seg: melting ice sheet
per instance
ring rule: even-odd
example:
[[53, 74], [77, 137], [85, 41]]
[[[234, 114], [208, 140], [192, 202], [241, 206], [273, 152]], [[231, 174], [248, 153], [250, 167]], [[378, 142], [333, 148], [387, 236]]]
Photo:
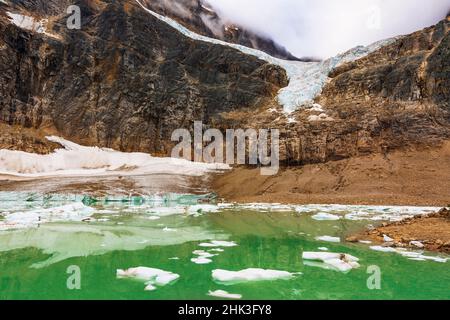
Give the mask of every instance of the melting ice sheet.
[[377, 42], [367, 47], [359, 46], [335, 57], [329, 59], [322, 62], [309, 62], [291, 61], [275, 58], [261, 51], [236, 44], [229, 43], [197, 34], [191, 31], [177, 22], [167, 17], [161, 15], [148, 9], [138, 0], [135, 0], [141, 7], [149, 13], [160, 20], [165, 22], [186, 36], [192, 39], [226, 46], [236, 49], [246, 54], [251, 55], [285, 69], [289, 80], [289, 85], [278, 92], [278, 102], [283, 106], [285, 111], [289, 113], [294, 111], [300, 107], [313, 104], [313, 100], [318, 96], [329, 79], [328, 74], [341, 64], [359, 59], [375, 51], [384, 46], [394, 42], [398, 38], [393, 38]]
[[183, 159], [169, 158], [157, 158], [144, 153], [125, 153], [106, 148], [90, 147], [82, 146], [58, 137], [52, 136], [47, 140], [61, 144], [65, 149], [59, 149], [48, 155], [44, 155], [0, 149], [0, 175], [8, 175], [34, 178], [58, 176], [93, 176], [120, 175], [124, 176], [150, 174], [172, 174], [188, 176], [200, 176], [206, 173], [218, 170], [227, 170], [230, 166], [223, 164], [212, 164], [191, 162]]
[[[367, 206], [321, 205], [240, 204], [198, 204], [210, 196], [181, 195], [173, 194], [138, 197], [118, 196], [114, 197], [96, 198], [74, 195], [52, 194], [46, 195], [30, 193], [0, 192], [0, 252], [4, 252], [31, 247], [39, 249], [45, 254], [50, 255], [47, 260], [34, 262], [33, 267], [40, 268], [73, 257], [100, 255], [113, 251], [121, 250], [128, 251], [141, 250], [149, 246], [177, 245], [196, 241], [198, 251], [189, 250], [189, 258], [200, 259], [192, 262], [216, 262], [211, 258], [224, 251], [239, 251], [242, 244], [229, 237], [237, 234], [275, 236], [291, 235], [308, 239], [318, 239], [328, 241], [337, 241], [342, 235], [339, 231], [339, 226], [357, 223], [362, 225], [370, 221], [390, 220], [395, 221], [418, 214], [433, 212], [440, 208], [422, 207]], [[311, 218], [319, 212], [326, 212], [341, 217], [339, 221], [318, 221]], [[429, 259], [419, 255], [410, 258], [416, 260]], [[236, 276], [254, 277], [245, 272]], [[218, 228], [210, 228], [213, 221]], [[318, 225], [324, 228], [318, 232]], [[326, 231], [330, 236], [324, 236]]]

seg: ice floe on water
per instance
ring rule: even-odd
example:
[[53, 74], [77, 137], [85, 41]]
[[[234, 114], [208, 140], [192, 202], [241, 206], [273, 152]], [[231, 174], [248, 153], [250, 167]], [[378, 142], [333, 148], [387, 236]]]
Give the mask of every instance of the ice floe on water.
[[81, 203], [75, 203], [62, 206], [50, 208], [11, 213], [4, 216], [4, 220], [0, 222], [0, 230], [6, 230], [36, 227], [44, 223], [68, 221], [81, 221], [91, 216], [96, 210]]
[[387, 253], [396, 253], [401, 255], [402, 256], [414, 261], [432, 261], [436, 262], [445, 263], [448, 261], [448, 258], [445, 258], [437, 256], [428, 256], [423, 254], [423, 251], [419, 252], [415, 251], [411, 251], [404, 248], [389, 247], [379, 246], [370, 246], [370, 249], [375, 251]]
[[280, 280], [289, 280], [302, 273], [293, 273], [285, 271], [255, 268], [248, 268], [248, 269], [237, 271], [230, 271], [226, 270], [218, 269], [212, 271], [212, 277], [215, 281], [226, 284], [233, 284], [245, 282], [259, 281]]
[[210, 296], [219, 298], [232, 299], [241, 299], [243, 295], [239, 294], [233, 294], [223, 290], [216, 290], [214, 291], [209, 291], [208, 294]]
[[198, 257], [196, 257], [191, 259], [191, 261], [197, 264], [208, 264], [212, 262], [211, 258], [217, 255], [218, 254], [212, 254], [203, 250], [197, 250], [192, 253]]
[[116, 151], [108, 148], [88, 147], [79, 145], [59, 137], [51, 136], [46, 139], [60, 144], [65, 148], [55, 150], [52, 154], [44, 155], [1, 149], [0, 154], [0, 175], [8, 175], [35, 178], [57, 176], [98, 176], [117, 175], [126, 176], [152, 174], [174, 174], [188, 176], [200, 176], [206, 173], [221, 170], [228, 170], [230, 166], [223, 164], [212, 164], [192, 162], [183, 159], [154, 157], [145, 153], [129, 153]]
[[328, 220], [331, 221], [339, 220], [342, 219], [338, 216], [337, 215], [323, 212], [320, 212], [312, 216], [312, 219], [320, 221]]
[[337, 243], [341, 242], [341, 239], [339, 237], [325, 236], [319, 236], [315, 238], [315, 240], [328, 242], [332, 242]]
[[117, 273], [117, 278], [129, 278], [140, 281], [144, 282], [146, 286], [145, 289], [147, 291], [151, 291], [155, 290], [159, 287], [172, 283], [180, 277], [179, 275], [174, 273], [158, 269], [145, 267], [138, 267], [134, 268], [130, 268], [126, 270], [118, 269], [116, 273]]
[[393, 38], [377, 42], [369, 46], [359, 46], [337, 56], [321, 62], [311, 62], [291, 61], [275, 58], [264, 52], [243, 46], [200, 35], [191, 31], [174, 20], [159, 14], [147, 8], [138, 0], [136, 1], [142, 8], [155, 17], [176, 29], [184, 35], [192, 39], [221, 45], [230, 47], [240, 51], [246, 54], [251, 55], [275, 65], [279, 66], [285, 70], [289, 79], [289, 83], [287, 87], [281, 89], [278, 94], [278, 101], [283, 107], [286, 113], [292, 112], [303, 106], [313, 105], [314, 99], [318, 96], [329, 79], [329, 74], [337, 67], [345, 63], [359, 59], [375, 51], [383, 46], [394, 42], [398, 38]]
[[[231, 241], [217, 240], [213, 240], [209, 242], [201, 242], [198, 246], [202, 248], [212, 248], [207, 251], [203, 250], [196, 250], [192, 253], [197, 256], [193, 258], [192, 257], [191, 261], [197, 264], [208, 264], [212, 262], [212, 257], [220, 255], [218, 254], [225, 251], [221, 247], [234, 247], [238, 245], [235, 242]], [[214, 251], [216, 253], [210, 253]]]
[[316, 267], [320, 267], [326, 269], [331, 269], [343, 272], [347, 272], [355, 268], [359, 268], [360, 266], [358, 262], [360, 260], [352, 255], [340, 253], [322, 252], [303, 252], [302, 257], [305, 265]]
[[212, 242], [204, 243], [200, 243], [199, 246], [202, 247], [214, 247], [212, 248], [219, 247], [232, 247], [237, 246], [237, 243], [236, 243], [232, 241], [228, 241], [214, 240], [210, 241]]
[[340, 205], [336, 204], [328, 205], [313, 204], [307, 205], [291, 205], [263, 203], [234, 204], [226, 203], [218, 203], [218, 211], [235, 210], [245, 210], [263, 212], [295, 212], [299, 214], [311, 214], [312, 219], [319, 221], [335, 221], [343, 219], [357, 221], [398, 221], [418, 215], [433, 213], [439, 211], [441, 207], [426, 207], [404, 206], [381, 206], [359, 205]]

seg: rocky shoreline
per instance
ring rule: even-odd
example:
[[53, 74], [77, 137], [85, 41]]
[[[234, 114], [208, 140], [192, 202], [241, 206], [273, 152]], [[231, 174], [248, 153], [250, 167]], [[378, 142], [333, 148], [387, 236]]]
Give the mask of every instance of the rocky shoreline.
[[374, 228], [370, 228], [356, 235], [348, 237], [345, 241], [352, 242], [369, 241], [373, 243], [378, 244], [386, 248], [401, 248], [418, 249], [448, 253], [450, 253], [450, 209], [444, 208], [439, 211], [434, 213], [406, 219], [398, 222], [390, 223], [383, 223], [380, 227]]

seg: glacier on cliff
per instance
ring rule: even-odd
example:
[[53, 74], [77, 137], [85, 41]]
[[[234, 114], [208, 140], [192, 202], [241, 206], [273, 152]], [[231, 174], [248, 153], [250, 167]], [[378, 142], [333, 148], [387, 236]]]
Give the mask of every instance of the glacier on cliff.
[[320, 62], [309, 62], [282, 60], [271, 56], [264, 52], [241, 45], [230, 43], [198, 34], [188, 29], [179, 23], [172, 19], [159, 14], [145, 7], [139, 0], [135, 0], [143, 9], [155, 17], [171, 26], [187, 37], [192, 39], [230, 47], [240, 51], [245, 54], [254, 56], [260, 59], [281, 67], [286, 71], [289, 81], [288, 86], [279, 90], [277, 98], [278, 102], [284, 109], [285, 113], [290, 113], [304, 106], [313, 104], [315, 98], [321, 93], [323, 88], [329, 79], [328, 75], [337, 67], [345, 63], [353, 61], [362, 58], [386, 45], [393, 43], [398, 37], [379, 41], [369, 46], [358, 46], [344, 53]]

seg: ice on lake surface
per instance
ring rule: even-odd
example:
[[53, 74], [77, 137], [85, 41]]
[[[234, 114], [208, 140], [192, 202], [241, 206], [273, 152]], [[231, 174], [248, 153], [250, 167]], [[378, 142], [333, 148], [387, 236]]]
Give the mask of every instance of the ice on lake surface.
[[[160, 193], [141, 195], [115, 195], [89, 196], [77, 194], [26, 192], [0, 192], [0, 258], [2, 265], [0, 276], [0, 298], [77, 298], [184, 299], [227, 298], [226, 292], [237, 294], [244, 299], [343, 299], [366, 298], [449, 298], [448, 285], [450, 278], [446, 256], [419, 251], [403, 251], [396, 254], [372, 250], [369, 244], [360, 243], [326, 242], [327, 252], [358, 258], [359, 268], [345, 268], [345, 272], [335, 272], [337, 260], [316, 261], [303, 259], [304, 253], [313, 253], [323, 259], [320, 250], [328, 239], [344, 239], [349, 234], [367, 226], [435, 210], [435, 208], [372, 206], [251, 204], [235, 204], [217, 203], [213, 194], [196, 195], [172, 193]], [[157, 287], [154, 281], [146, 281], [148, 290], [144, 290], [143, 282], [117, 279], [116, 271], [137, 267], [166, 271], [180, 276], [176, 282]], [[222, 283], [214, 279], [212, 270], [225, 270], [236, 276], [243, 270], [273, 270], [298, 275], [287, 279], [255, 281], [253, 275], [247, 272], [245, 278], [251, 280]], [[77, 293], [66, 289], [67, 268], [74, 265], [80, 266], [83, 289]], [[383, 290], [367, 290], [367, 268], [374, 265], [379, 266], [383, 275]], [[339, 216], [340, 220], [316, 220], [312, 217], [320, 212]]]

